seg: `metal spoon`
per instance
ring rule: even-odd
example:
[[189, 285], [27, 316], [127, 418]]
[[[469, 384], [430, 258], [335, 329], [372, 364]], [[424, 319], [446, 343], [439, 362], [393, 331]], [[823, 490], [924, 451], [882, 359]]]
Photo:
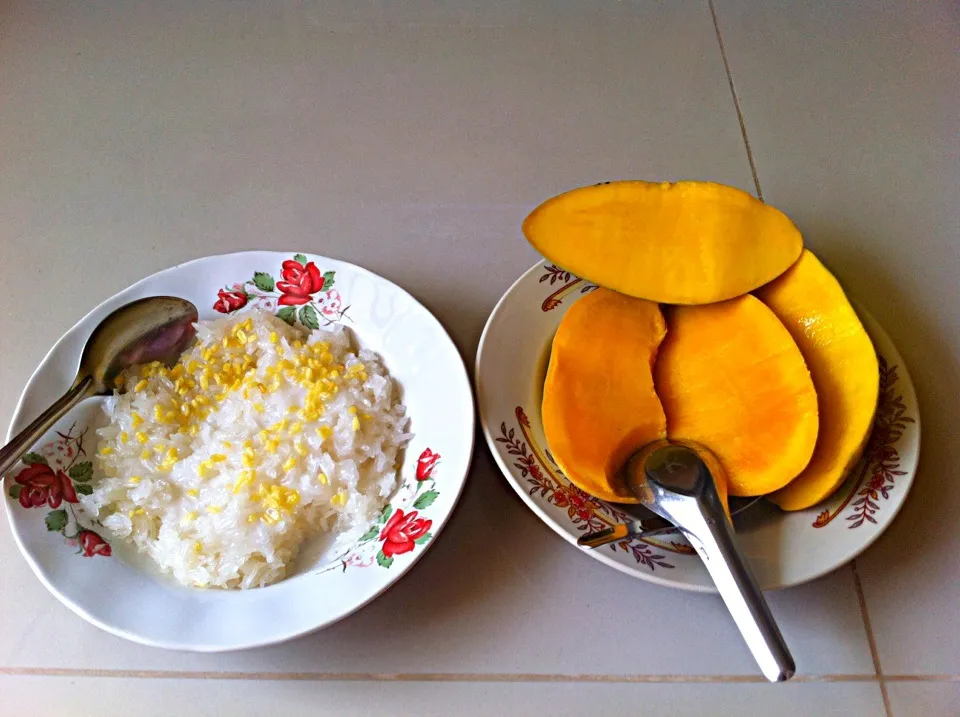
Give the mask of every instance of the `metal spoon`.
[[630, 458], [625, 469], [625, 482], [644, 506], [678, 526], [700, 556], [763, 674], [773, 683], [790, 679], [795, 674], [795, 663], [754, 577], [738, 547], [732, 525], [725, 512], [708, 465], [717, 466], [716, 459], [703, 447], [665, 441], [657, 441], [646, 446]]
[[114, 390], [114, 378], [123, 370], [135, 364], [157, 361], [172, 365], [194, 338], [194, 324], [199, 319], [196, 307], [188, 301], [174, 297], [159, 296], [141, 299], [122, 306], [103, 319], [90, 336], [81, 355], [76, 378], [69, 390], [0, 450], [0, 479], [65, 413], [82, 400], [97, 395], [108, 395]]

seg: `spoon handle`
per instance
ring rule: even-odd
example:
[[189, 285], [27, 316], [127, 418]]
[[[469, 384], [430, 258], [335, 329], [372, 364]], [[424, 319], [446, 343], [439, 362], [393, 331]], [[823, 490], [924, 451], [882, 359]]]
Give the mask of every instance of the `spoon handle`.
[[691, 516], [684, 531], [701, 558], [761, 670], [768, 680], [778, 682], [790, 679], [795, 672], [795, 663], [753, 574], [738, 548], [731, 524], [724, 514], [703, 510], [702, 504], [699, 516]]
[[69, 410], [85, 397], [89, 388], [93, 383], [93, 377], [87, 376], [77, 381], [68, 391], [25, 428], [16, 435], [7, 445], [0, 449], [0, 480], [27, 451]]
[[726, 514], [709, 469], [697, 453], [685, 446], [670, 446], [651, 453], [644, 466], [647, 488], [643, 495], [649, 508], [654, 508], [677, 525], [700, 556], [763, 674], [773, 683], [790, 679], [795, 674], [795, 663], [754, 576], [738, 547], [732, 524]]

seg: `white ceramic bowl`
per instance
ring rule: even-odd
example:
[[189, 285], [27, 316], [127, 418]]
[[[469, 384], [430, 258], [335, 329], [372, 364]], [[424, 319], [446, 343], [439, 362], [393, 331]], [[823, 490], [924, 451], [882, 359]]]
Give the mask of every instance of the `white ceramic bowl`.
[[[540, 405], [551, 340], [567, 308], [594, 286], [550, 264], [539, 263], [527, 272], [507, 291], [492, 312], [481, 338], [476, 365], [477, 401], [486, 440], [505, 477], [533, 512], [564, 539], [606, 565], [639, 578], [668, 586], [703, 592], [716, 591], [708, 574], [691, 547], [677, 534], [648, 539], [632, 539], [593, 550], [576, 546], [578, 536], [628, 519], [616, 506], [593, 498], [569, 483], [549, 454], [541, 423]], [[767, 504], [750, 509], [747, 524], [738, 526], [739, 542], [762, 587], [768, 589], [797, 585], [836, 569], [866, 549], [889, 526], [903, 503], [914, 478], [919, 454], [920, 428], [916, 396], [907, 369], [888, 336], [866, 311], [856, 308], [877, 349], [881, 366], [881, 399], [872, 437], [863, 460], [852, 472], [846, 484], [822, 504], [801, 512], [785, 513]]]
[[[9, 473], [4, 484], [6, 508], [18, 546], [40, 580], [70, 609], [106, 631], [144, 644], [175, 649], [211, 652], [274, 644], [326, 626], [363, 607], [400, 578], [423, 555], [451, 515], [466, 480], [474, 443], [474, 402], [461, 356], [440, 323], [403, 289], [363, 269], [321, 256], [271, 252], [245, 252], [204, 258], [157, 273], [120, 292], [89, 313], [55, 344], [25, 387], [8, 433], [8, 440], [71, 385], [85, 341], [99, 321], [117, 307], [137, 298], [163, 294], [184, 297], [198, 306], [201, 320], [226, 312], [244, 312], [254, 307], [284, 314], [307, 325], [330, 320], [348, 325], [364, 347], [377, 351], [401, 386], [414, 437], [405, 450], [399, 488], [377, 523], [357, 544], [337, 555], [317, 545], [306, 547], [293, 575], [274, 585], [245, 591], [206, 590], [179, 586], [121, 541], [115, 541], [82, 510], [74, 495], [89, 490], [85, 466], [96, 444], [95, 429], [104, 420], [96, 398], [72, 409], [33, 449], [34, 453]], [[322, 286], [310, 277], [325, 276]], [[280, 303], [285, 288], [288, 299]]]

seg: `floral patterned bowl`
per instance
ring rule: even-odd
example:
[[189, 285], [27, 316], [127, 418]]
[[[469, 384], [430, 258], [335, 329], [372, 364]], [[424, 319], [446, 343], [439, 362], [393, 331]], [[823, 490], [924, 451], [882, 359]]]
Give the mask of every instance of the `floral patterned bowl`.
[[96, 446], [95, 429], [104, 421], [97, 398], [85, 401], [68, 413], [6, 477], [4, 487], [6, 508], [18, 546], [40, 580], [74, 612], [107, 631], [138, 642], [166, 648], [212, 652], [273, 644], [324, 627], [359, 609], [393, 584], [422, 556], [451, 515], [466, 479], [474, 442], [474, 404], [469, 380], [459, 353], [439, 322], [404, 290], [364, 269], [323, 257], [269, 252], [246, 252], [199, 259], [155, 274], [120, 292], [89, 313], [56, 343], [25, 387], [10, 428], [8, 439], [55, 399], [72, 381], [83, 345], [96, 324], [118, 306], [141, 297], [168, 293], [194, 301], [202, 319], [255, 308], [272, 312], [288, 322], [314, 329], [323, 324], [343, 323], [352, 329], [360, 344], [381, 354], [389, 371], [400, 382], [414, 437], [405, 449], [399, 487], [373, 527], [354, 545], [341, 550], [320, 541], [305, 546], [290, 577], [269, 587], [243, 591], [205, 590], [180, 586], [122, 541], [114, 541], [78, 501], [78, 495], [90, 493], [97, 479], [90, 458]]
[[[508, 482], [537, 516], [574, 547], [579, 536], [628, 519], [618, 506], [589, 496], [568, 481], [548, 452], [540, 417], [540, 402], [552, 338], [565, 311], [581, 296], [597, 287], [552, 265], [541, 263], [529, 270], [506, 292], [490, 316], [481, 338], [476, 365], [477, 397], [482, 426], [488, 445]], [[919, 454], [920, 429], [916, 394], [903, 362], [888, 336], [868, 313], [857, 308], [879, 354], [881, 374], [880, 401], [873, 432], [863, 459], [845, 483], [828, 501], [807, 510], [787, 514], [766, 503], [751, 509], [737, 525], [740, 544], [764, 589], [792, 586], [816, 578], [848, 562], [874, 542], [894, 519], [913, 481]], [[655, 583], [694, 591], [715, 592], [714, 584], [694, 551], [681, 537], [630, 539], [598, 549], [577, 548], [615, 569]]]

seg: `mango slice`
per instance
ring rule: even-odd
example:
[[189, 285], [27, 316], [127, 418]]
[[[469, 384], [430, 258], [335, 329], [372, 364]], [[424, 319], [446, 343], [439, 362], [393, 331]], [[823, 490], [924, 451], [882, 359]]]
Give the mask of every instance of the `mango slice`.
[[670, 304], [708, 304], [745, 294], [776, 278], [797, 260], [804, 245], [799, 231], [783, 213], [738, 189], [716, 183], [688, 181], [665, 183], [622, 181], [575, 189], [545, 201], [526, 218], [521, 229], [529, 242], [549, 261], [594, 283], [639, 298]]
[[654, 391], [652, 366], [666, 331], [665, 321], [657, 304], [600, 288], [575, 302], [564, 316], [554, 338], [543, 392], [542, 417], [545, 437], [554, 458], [570, 481], [586, 492], [603, 500], [626, 503], [639, 502], [617, 475], [631, 454], [648, 442], [665, 437], [666, 421], [660, 402]]
[[787, 328], [800, 350], [810, 371], [819, 400], [819, 434], [811, 462], [795, 480], [768, 498], [786, 511], [802, 510], [818, 503], [836, 490], [859, 459], [870, 435], [878, 400], [879, 384], [879, 366], [874, 346], [836, 279], [811, 252], [805, 250], [796, 264], [770, 284], [757, 291], [756, 296], [768, 306]]
[[817, 394], [803, 358], [793, 338], [773, 312], [754, 296], [746, 295], [725, 302], [703, 306], [671, 308], [667, 314], [668, 334], [660, 349], [654, 370], [656, 391], [666, 412], [669, 438], [699, 442], [713, 452], [726, 472], [730, 496], [757, 496], [778, 490], [795, 478], [809, 463], [817, 440], [818, 426]]

